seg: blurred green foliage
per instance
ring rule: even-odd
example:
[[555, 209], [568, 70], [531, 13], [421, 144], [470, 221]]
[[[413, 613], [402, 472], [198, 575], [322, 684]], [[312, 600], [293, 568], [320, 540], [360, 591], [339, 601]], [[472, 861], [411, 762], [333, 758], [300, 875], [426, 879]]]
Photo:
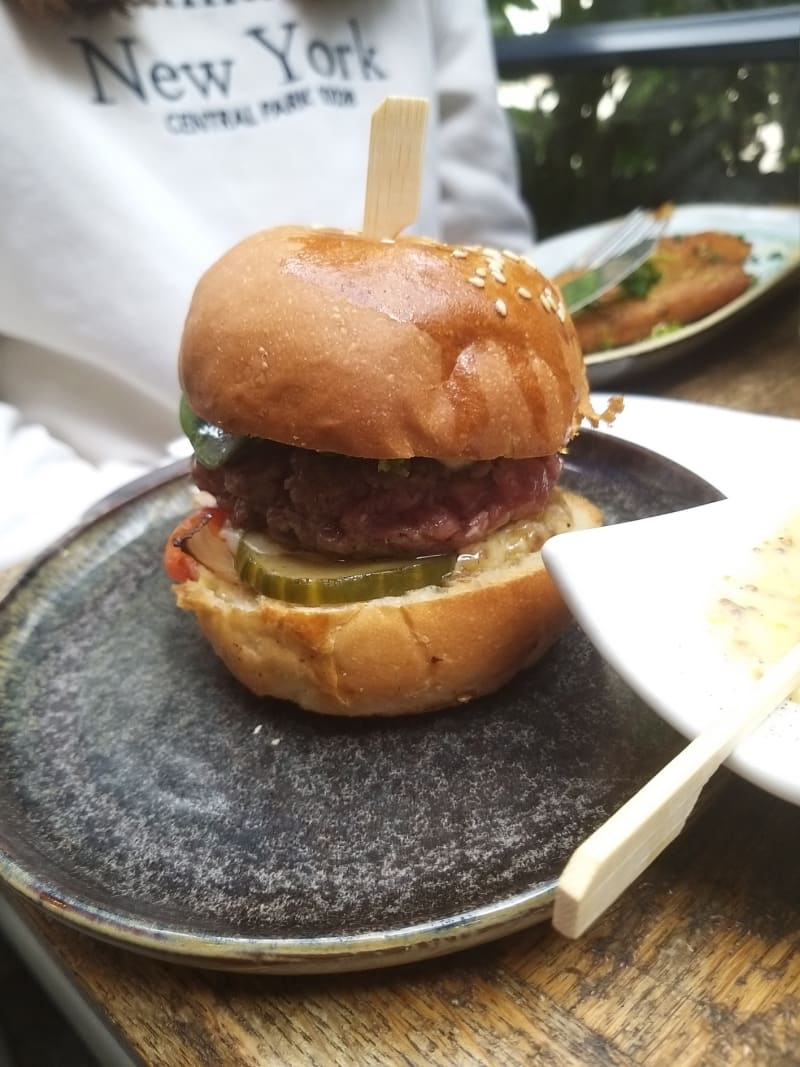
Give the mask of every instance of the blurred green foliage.
[[[524, 195], [534, 212], [540, 237], [623, 213], [636, 205], [654, 206], [662, 202], [797, 203], [800, 187], [800, 66], [796, 63], [767, 62], [695, 67], [688, 65], [545, 74], [531, 70], [538, 78], [526, 106], [507, 106], [519, 150]], [[700, 2], [629, 0], [583, 8], [578, 0], [562, 0], [562, 14], [552, 22], [553, 28], [608, 20], [614, 18], [653, 18], [653, 32], [657, 34], [657, 17], [773, 6], [769, 3], [704, 0]], [[493, 28], [497, 35], [513, 33], [504, 1], [490, 0]], [[533, 0], [515, 0], [515, 8], [535, 8]]]

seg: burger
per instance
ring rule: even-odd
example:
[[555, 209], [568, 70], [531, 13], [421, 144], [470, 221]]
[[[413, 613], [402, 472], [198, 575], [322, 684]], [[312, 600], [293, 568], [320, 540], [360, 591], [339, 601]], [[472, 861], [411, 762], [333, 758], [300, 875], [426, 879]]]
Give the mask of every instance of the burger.
[[541, 561], [540, 545], [553, 534], [601, 524], [601, 514], [590, 501], [558, 487], [562, 453], [584, 418], [593, 419], [580, 345], [558, 290], [523, 257], [482, 247], [456, 247], [419, 237], [378, 240], [342, 230], [282, 227], [254, 234], [225, 253], [201, 278], [191, 301], [180, 346], [181, 422], [194, 447], [192, 474], [199, 505], [170, 536], [164, 556], [179, 607], [193, 613], [211, 645], [236, 678], [255, 693], [295, 702], [305, 709], [333, 715], [395, 715], [421, 712], [465, 702], [498, 688], [550, 648], [568, 622], [568, 612]]

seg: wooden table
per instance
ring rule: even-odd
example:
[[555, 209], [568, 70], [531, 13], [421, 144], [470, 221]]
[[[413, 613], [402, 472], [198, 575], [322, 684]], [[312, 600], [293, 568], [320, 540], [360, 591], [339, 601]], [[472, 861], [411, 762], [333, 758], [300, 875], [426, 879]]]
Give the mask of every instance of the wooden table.
[[[167, 965], [96, 942], [19, 901], [27, 939], [51, 960], [73, 993], [77, 990], [135, 1057], [159, 1067], [214, 1065], [442, 1064], [657, 1065], [671, 1066], [800, 1065], [800, 810], [732, 778], [693, 827], [666, 851], [615, 907], [578, 942], [565, 941], [546, 925], [455, 956], [387, 971], [335, 977], [269, 977], [228, 975]], [[625, 385], [626, 391], [677, 397], [800, 418], [800, 353], [797, 293], [781, 294], [740, 328], [713, 342], [708, 349]], [[786, 468], [796, 478], [797, 456]]]

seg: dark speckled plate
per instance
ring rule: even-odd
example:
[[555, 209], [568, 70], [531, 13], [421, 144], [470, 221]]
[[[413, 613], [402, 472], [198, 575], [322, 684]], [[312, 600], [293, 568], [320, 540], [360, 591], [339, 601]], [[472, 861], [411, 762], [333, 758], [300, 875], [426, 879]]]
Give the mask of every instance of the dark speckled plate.
[[[0, 876], [62, 919], [96, 935], [159, 956], [214, 967], [269, 971], [327, 971], [384, 965], [452, 951], [511, 932], [549, 916], [557, 876], [573, 848], [674, 753], [680, 742], [670, 728], [641, 704], [574, 626], [546, 659], [495, 695], [451, 712], [383, 722], [331, 720], [248, 695], [216, 660], [189, 616], [177, 610], [159, 560], [167, 533], [188, 507], [187, 480], [172, 469], [107, 511], [31, 569], [0, 609]], [[641, 517], [716, 499], [716, 491], [685, 469], [620, 440], [587, 432], [572, 447], [564, 479], [601, 503], [609, 521]]]

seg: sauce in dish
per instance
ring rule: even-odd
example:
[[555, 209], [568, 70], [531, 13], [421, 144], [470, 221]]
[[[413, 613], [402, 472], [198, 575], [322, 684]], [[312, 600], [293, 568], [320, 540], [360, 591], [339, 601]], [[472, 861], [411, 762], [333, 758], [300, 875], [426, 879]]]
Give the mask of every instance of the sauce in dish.
[[[796, 512], [770, 536], [752, 549], [742, 571], [724, 576], [717, 587], [709, 619], [723, 641], [726, 652], [733, 657], [751, 661], [754, 676], [759, 677], [800, 641], [800, 512]], [[800, 686], [791, 695], [792, 700], [800, 702]]]

